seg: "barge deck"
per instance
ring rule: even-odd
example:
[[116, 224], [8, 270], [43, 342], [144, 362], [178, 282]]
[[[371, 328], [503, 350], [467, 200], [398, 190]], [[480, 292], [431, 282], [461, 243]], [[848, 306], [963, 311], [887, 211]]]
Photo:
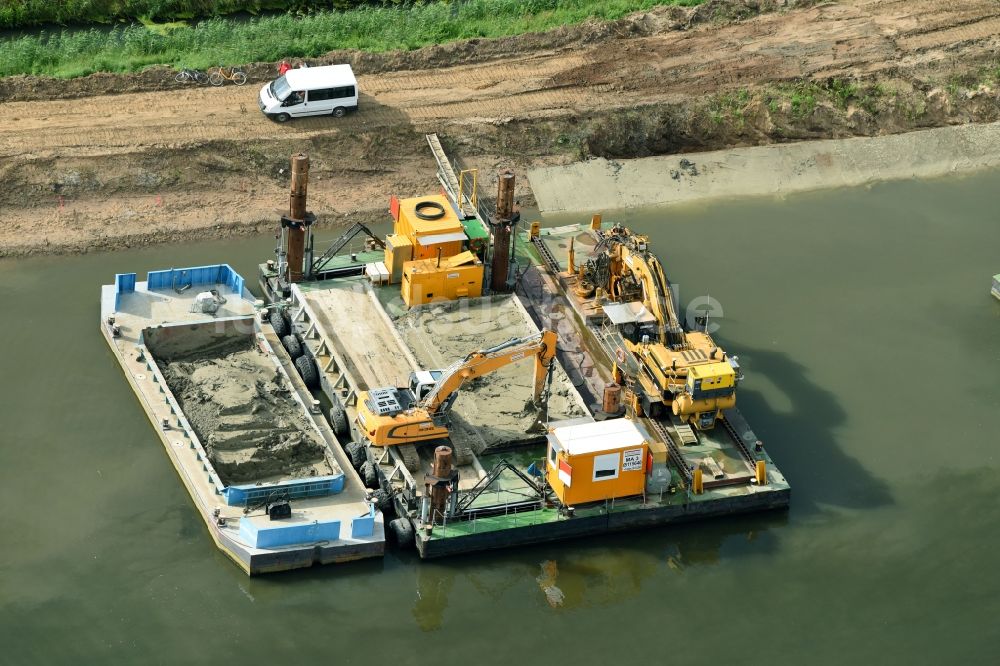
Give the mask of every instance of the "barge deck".
[[[541, 466], [546, 452], [543, 437], [512, 436], [496, 449], [483, 449], [481, 438], [497, 426], [485, 398], [471, 402], [473, 412], [453, 431], [451, 445], [466, 453], [458, 456], [458, 495], [463, 498], [475, 496], [459, 518], [425, 526], [420, 521], [425, 476], [431, 472], [431, 445], [406, 454], [405, 447], [365, 447], [365, 457], [377, 470], [380, 487], [390, 489], [394, 513], [417, 524], [415, 543], [421, 558], [431, 558], [665, 524], [722, 515], [786, 508], [790, 500], [790, 486], [737, 409], [728, 410], [724, 426], [690, 440], [689, 429], [674, 423], [636, 419], [638, 425], [651, 441], [661, 441], [671, 452], [671, 479], [662, 492], [621, 498], [565, 510], [536, 496], [537, 491], [505, 467], [508, 456]], [[404, 311], [398, 300], [398, 286], [375, 286], [361, 276], [292, 284], [289, 308], [294, 326], [316, 358], [321, 374], [321, 388], [329, 400], [338, 402], [348, 415], [354, 441], [363, 441], [354, 424], [358, 392], [395, 381], [402, 386], [409, 372], [434, 366], [419, 362], [431, 342], [437, 355], [443, 342], [456, 349], [454, 339], [467, 340], [468, 349], [494, 341], [445, 320], [450, 304], [433, 304]], [[518, 255], [529, 261], [515, 294], [506, 296], [512, 305], [498, 318], [493, 340], [514, 337], [529, 329], [551, 328], [559, 333], [559, 360], [568, 400], [579, 409], [550, 414], [549, 428], [594, 417], [601, 390], [610, 377], [611, 360], [600, 342], [599, 318], [579, 315], [526, 235], [518, 241]], [[496, 296], [459, 300], [465, 323], [490, 307]], [[719, 473], [707, 476], [702, 493], [692, 492], [691, 469], [708, 461]], [[582, 234], [584, 227], [572, 226], [545, 234], [554, 251], [567, 236]], [[436, 324], [428, 335], [412, 337], [414, 310], [420, 322]], [[766, 482], [757, 484], [756, 462], [764, 462]], [[266, 291], [267, 269], [262, 264], [260, 276]], [[364, 273], [360, 264], [354, 274]]]
[[[255, 305], [238, 274], [226, 265], [149, 272], [146, 281], [137, 281], [136, 274], [121, 274], [101, 291], [101, 330], [218, 548], [250, 575], [383, 555], [385, 542], [382, 515], [370, 504], [364, 487], [325, 421], [310, 412], [314, 400], [296, 373], [290, 371], [289, 359], [268, 328], [266, 332], [255, 317]], [[255, 359], [282, 389], [268, 400], [302, 425], [279, 445], [294, 446], [306, 438], [315, 444], [314, 464], [292, 466], [290, 474], [271, 467], [257, 479], [241, 474], [238, 482], [227, 483], [226, 474], [217, 472], [211, 451], [213, 443], [223, 447], [219, 432], [199, 432], [165, 374], [171, 356], [181, 353], [190, 359], [218, 359], [234, 343]], [[253, 416], [240, 413], [239, 404], [221, 405], [219, 430], [232, 429], [242, 420], [254, 421]], [[212, 289], [217, 297], [215, 313], [204, 313], [195, 303]], [[291, 513], [276, 519], [266, 511], [275, 504], [288, 504]], [[276, 423], [259, 423], [256, 431], [271, 437]], [[247, 440], [249, 430], [239, 430], [237, 439]], [[209, 386], [203, 396], [210, 399], [216, 392]], [[223, 422], [222, 412], [232, 412], [230, 420]], [[220, 469], [228, 469], [217, 453]]]

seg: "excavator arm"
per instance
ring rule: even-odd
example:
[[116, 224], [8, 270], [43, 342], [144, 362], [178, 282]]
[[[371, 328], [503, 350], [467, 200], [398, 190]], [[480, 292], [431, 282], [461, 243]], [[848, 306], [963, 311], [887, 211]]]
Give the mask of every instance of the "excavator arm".
[[670, 287], [659, 262], [654, 255], [634, 251], [627, 244], [618, 246], [621, 248], [623, 263], [643, 286], [645, 305], [656, 318], [658, 323], [659, 343], [667, 345], [684, 344], [683, 330], [674, 309]]
[[549, 369], [556, 353], [557, 334], [549, 330], [543, 330], [538, 334], [518, 339], [514, 339], [491, 348], [471, 353], [466, 358], [446, 369], [443, 375], [419, 405], [432, 415], [437, 415], [439, 411], [451, 404], [450, 398], [465, 382], [491, 373], [510, 364], [533, 357], [535, 362], [533, 392], [533, 402], [537, 403], [541, 397]]

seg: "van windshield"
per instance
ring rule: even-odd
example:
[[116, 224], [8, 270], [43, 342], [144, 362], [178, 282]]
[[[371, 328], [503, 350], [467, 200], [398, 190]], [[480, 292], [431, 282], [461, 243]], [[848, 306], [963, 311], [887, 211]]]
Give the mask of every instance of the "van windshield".
[[282, 76], [270, 83], [270, 90], [273, 96], [278, 100], [283, 102], [288, 97], [292, 90], [286, 80], [285, 76]]

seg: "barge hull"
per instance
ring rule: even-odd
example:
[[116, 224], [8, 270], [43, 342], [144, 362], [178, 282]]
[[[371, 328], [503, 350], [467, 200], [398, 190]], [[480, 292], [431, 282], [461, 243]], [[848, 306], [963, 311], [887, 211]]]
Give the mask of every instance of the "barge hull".
[[[311, 397], [296, 374], [287, 372], [288, 359], [282, 348], [273, 344], [255, 322], [253, 304], [239, 276], [226, 265], [175, 270], [178, 274], [195, 277], [192, 286], [213, 288], [227, 300], [216, 316], [191, 313], [190, 306], [198, 289], [179, 290], [168, 284], [163, 288], [136, 281], [135, 274], [118, 275], [115, 284], [102, 287], [100, 329], [218, 549], [249, 575], [383, 556], [385, 543], [383, 517], [366, 502], [363, 485], [349, 465], [334, 436], [321, 418], [310, 416], [332, 457], [343, 470], [347, 480], [342, 490], [333, 494], [292, 499], [293, 521], [270, 521], [255, 510], [246, 515], [242, 506], [229, 502], [228, 492], [241, 486], [223, 487], [197, 436], [143, 339], [143, 330], [178, 327], [189, 331], [209, 323], [220, 330], [235, 326], [250, 329], [274, 363], [281, 365], [302, 410]], [[298, 539], [285, 545], [257, 546], [245, 539], [239, 527], [251, 524], [264, 531], [291, 527], [307, 534], [311, 524], [323, 525], [333, 522], [339, 526], [339, 538]], [[196, 281], [199, 274], [223, 275], [227, 278]]]
[[[485, 550], [490, 550], [655, 527], [701, 519], [741, 514], [788, 509], [792, 490], [785, 488], [748, 495], [714, 499], [710, 501], [667, 506], [654, 504], [603, 512], [598, 515], [554, 519], [518, 527], [514, 526], [464, 535], [448, 535], [448, 529], [457, 530], [454, 526], [441, 528], [436, 526], [435, 531], [444, 531], [445, 537], [427, 539], [420, 535], [417, 540], [418, 552], [423, 559], [438, 558]], [[523, 522], [531, 522], [529, 512], [520, 515]]]

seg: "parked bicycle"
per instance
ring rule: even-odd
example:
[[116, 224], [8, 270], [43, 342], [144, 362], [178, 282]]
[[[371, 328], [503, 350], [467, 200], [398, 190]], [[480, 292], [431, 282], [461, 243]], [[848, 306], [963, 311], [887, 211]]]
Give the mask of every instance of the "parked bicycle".
[[216, 67], [209, 70], [209, 75], [208, 79], [211, 84], [215, 86], [221, 86], [227, 80], [231, 81], [236, 85], [244, 85], [247, 81], [247, 75], [239, 69], [233, 68]]
[[193, 82], [201, 84], [205, 84], [209, 82], [209, 78], [207, 74], [199, 71], [188, 69], [182, 69], [175, 77], [175, 81], [179, 83], [188, 83]]

